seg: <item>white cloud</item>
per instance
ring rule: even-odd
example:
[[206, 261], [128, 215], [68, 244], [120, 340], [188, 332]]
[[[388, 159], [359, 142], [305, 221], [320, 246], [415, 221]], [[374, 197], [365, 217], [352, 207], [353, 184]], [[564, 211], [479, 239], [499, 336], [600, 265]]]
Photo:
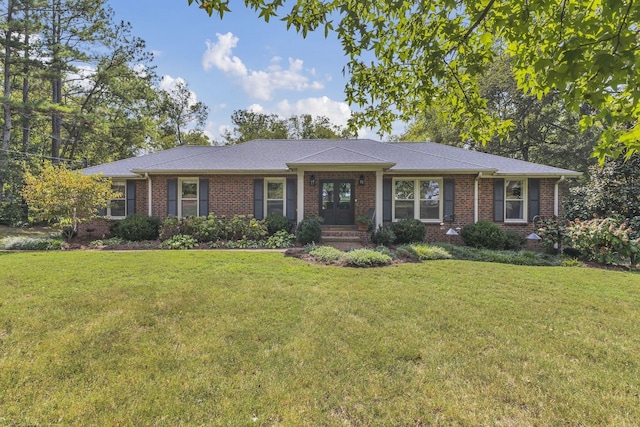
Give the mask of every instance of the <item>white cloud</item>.
[[314, 117], [317, 116], [324, 116], [329, 118], [332, 123], [336, 125], [345, 126], [348, 120], [351, 116], [351, 111], [347, 103], [339, 101], [335, 101], [325, 96], [320, 97], [301, 99], [292, 103], [287, 100], [283, 100], [277, 103], [273, 112], [283, 117], [289, 117], [294, 115], [309, 114]]
[[242, 76], [247, 74], [247, 69], [239, 58], [232, 55], [232, 49], [236, 47], [239, 39], [230, 32], [223, 34], [216, 34], [218, 40], [217, 43], [213, 43], [209, 40], [206, 41], [207, 49], [203, 55], [202, 60], [202, 66], [206, 72], [213, 67], [232, 75]]
[[[159, 84], [159, 88], [166, 91], [170, 93], [175, 90], [176, 86], [180, 84], [186, 85], [186, 81], [181, 77], [174, 78], [169, 75], [164, 75], [161, 80]], [[189, 90], [189, 106], [194, 105], [197, 101], [197, 96], [195, 92]]]
[[[325, 85], [318, 81], [311, 81], [305, 74], [303, 59], [288, 58], [288, 68], [283, 68], [280, 63], [282, 59], [278, 56], [271, 57], [269, 66], [263, 70], [251, 70], [246, 67], [240, 58], [232, 55], [232, 49], [236, 47], [239, 39], [229, 32], [225, 34], [217, 34], [217, 42], [213, 43], [209, 40], [206, 41], [207, 48], [202, 57], [202, 66], [206, 72], [213, 67], [232, 77], [237, 78], [241, 87], [249, 96], [262, 100], [271, 100], [274, 91], [279, 90], [301, 91], [322, 89]], [[305, 71], [314, 76], [315, 70], [311, 69]]]

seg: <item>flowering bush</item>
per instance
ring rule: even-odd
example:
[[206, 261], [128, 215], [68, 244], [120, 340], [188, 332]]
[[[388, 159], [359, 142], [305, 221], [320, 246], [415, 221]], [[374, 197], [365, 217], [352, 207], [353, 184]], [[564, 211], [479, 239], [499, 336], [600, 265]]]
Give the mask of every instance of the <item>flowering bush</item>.
[[571, 245], [587, 258], [603, 264], [618, 264], [628, 262], [633, 267], [637, 264], [640, 242], [640, 238], [636, 239], [631, 238], [633, 231], [626, 222], [620, 222], [612, 218], [597, 218], [587, 221], [573, 220], [566, 229], [566, 236]]
[[549, 253], [555, 252], [557, 247], [557, 251], [561, 252], [562, 244], [565, 237], [566, 227], [567, 222], [555, 216], [548, 218], [543, 218], [538, 222], [536, 223], [538, 227], [536, 231], [537, 233], [542, 239], [541, 243]]

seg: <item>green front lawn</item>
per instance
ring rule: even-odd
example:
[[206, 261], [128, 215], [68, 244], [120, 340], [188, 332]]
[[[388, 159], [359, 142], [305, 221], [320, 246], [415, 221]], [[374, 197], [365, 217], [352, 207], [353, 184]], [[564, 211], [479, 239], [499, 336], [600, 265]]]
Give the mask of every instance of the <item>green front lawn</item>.
[[106, 252], [0, 253], [0, 425], [385, 425], [640, 425], [640, 275], [581, 268], [530, 267], [447, 260], [369, 269], [356, 269], [314, 265], [268, 252], [150, 251], [142, 252]]

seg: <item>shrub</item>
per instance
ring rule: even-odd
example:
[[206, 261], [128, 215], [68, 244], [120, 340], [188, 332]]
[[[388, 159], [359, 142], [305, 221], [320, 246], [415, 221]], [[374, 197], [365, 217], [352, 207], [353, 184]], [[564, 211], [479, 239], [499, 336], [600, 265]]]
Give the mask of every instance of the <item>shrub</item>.
[[266, 243], [266, 247], [273, 249], [286, 248], [293, 247], [295, 240], [295, 236], [283, 229], [278, 231], [267, 239]]
[[196, 240], [191, 236], [178, 234], [162, 242], [163, 243], [159, 246], [164, 249], [190, 249], [194, 248], [197, 244]]
[[241, 240], [245, 239], [254, 240], [260, 240], [265, 238], [268, 233], [264, 222], [257, 220], [251, 215], [236, 215], [231, 219], [225, 221], [225, 217], [221, 217], [225, 225], [225, 234], [221, 237], [225, 240]]
[[317, 260], [324, 262], [336, 262], [345, 257], [345, 253], [337, 249], [330, 246], [317, 246], [308, 253], [312, 256]]
[[267, 215], [264, 221], [269, 235], [271, 236], [282, 230], [286, 231], [287, 233], [291, 232], [293, 224], [290, 220], [281, 214], [277, 213], [271, 213]]
[[119, 237], [124, 240], [130, 241], [157, 240], [159, 233], [160, 221], [155, 217], [150, 217], [145, 215], [135, 214], [113, 223], [110, 229], [112, 236]]
[[375, 251], [383, 254], [388, 256], [392, 259], [396, 259], [396, 254], [391, 251], [388, 247], [384, 246], [377, 246], [375, 249]]
[[222, 239], [226, 237], [225, 217], [218, 217], [214, 214], [210, 214], [206, 217], [195, 217], [187, 220], [184, 228], [184, 232], [191, 235], [199, 242], [213, 242]]
[[119, 245], [125, 242], [124, 241], [123, 239], [119, 237], [110, 237], [112, 238], [105, 239], [101, 239], [90, 242], [89, 245], [91, 247], [98, 247], [102, 246]]
[[636, 265], [640, 248], [640, 239], [634, 239], [630, 237], [633, 231], [625, 222], [621, 223], [614, 218], [596, 218], [588, 221], [575, 220], [571, 222], [566, 230], [566, 235], [574, 249], [579, 250], [584, 257], [605, 264], [622, 264], [628, 260], [633, 268]]
[[583, 267], [584, 265], [579, 259], [575, 258], [566, 258], [568, 259], [563, 259], [561, 265], [564, 267]]
[[543, 246], [549, 253], [562, 252], [562, 243], [565, 237], [566, 226], [566, 222], [555, 216], [550, 218], [542, 218], [537, 224], [537, 233], [542, 239], [541, 243]]
[[418, 261], [418, 255], [412, 245], [401, 245], [396, 248], [396, 256], [399, 258], [409, 261]]
[[344, 260], [348, 266], [359, 267], [367, 267], [389, 265], [392, 261], [392, 257], [370, 249], [358, 249], [344, 254]]
[[408, 243], [423, 242], [425, 237], [425, 226], [420, 220], [414, 219], [403, 219], [391, 224], [392, 230], [395, 235], [395, 243], [403, 244]]
[[525, 246], [526, 242], [526, 237], [514, 231], [509, 230], [505, 232], [505, 237], [503, 247], [506, 250], [510, 250], [519, 251]]
[[393, 231], [390, 225], [386, 224], [384, 225], [380, 225], [376, 231], [371, 235], [371, 240], [375, 245], [391, 246], [396, 240], [396, 236]]
[[61, 237], [54, 237], [36, 238], [30, 237], [17, 236], [13, 237], [7, 237], [3, 239], [0, 239], [0, 249], [13, 250], [36, 250], [40, 251], [47, 250], [58, 250], [62, 249], [63, 241]]
[[27, 209], [25, 204], [17, 200], [10, 202], [4, 202], [0, 204], [0, 224], [4, 225], [13, 226], [23, 224], [28, 221]]
[[494, 249], [498, 249], [503, 246], [505, 239], [505, 233], [497, 224], [487, 221], [478, 221], [480, 222], [466, 225], [461, 231], [460, 235], [465, 245], [477, 248]]
[[160, 227], [159, 234], [159, 240], [163, 241], [167, 240], [177, 235], [182, 233], [184, 219], [173, 216], [168, 216], [162, 223]]
[[298, 224], [297, 228], [296, 237], [298, 241], [302, 244], [315, 243], [320, 241], [322, 231], [321, 226], [323, 219], [317, 216], [310, 216], [305, 218]]
[[452, 255], [447, 251], [443, 248], [436, 246], [432, 246], [424, 244], [414, 244], [410, 246], [414, 251], [418, 259], [423, 261], [426, 260], [432, 260], [451, 259]]
[[550, 266], [559, 265], [559, 260], [557, 257], [547, 254], [528, 251], [500, 251], [453, 245], [444, 243], [440, 243], [437, 245], [447, 250], [452, 255], [454, 259], [474, 261], [492, 262], [519, 265], [540, 266]]

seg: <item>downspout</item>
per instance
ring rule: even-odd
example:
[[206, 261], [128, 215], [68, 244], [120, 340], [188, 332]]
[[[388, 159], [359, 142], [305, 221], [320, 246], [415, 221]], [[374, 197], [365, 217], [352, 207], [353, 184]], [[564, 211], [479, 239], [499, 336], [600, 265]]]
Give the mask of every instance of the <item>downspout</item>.
[[477, 223], [479, 220], [479, 180], [482, 176], [482, 172], [479, 172], [474, 181], [474, 223]]
[[148, 173], [145, 173], [145, 178], [147, 179], [148, 183], [148, 216], [151, 217], [152, 215], [152, 181]]
[[554, 186], [554, 216], [558, 217], [559, 215], [559, 184], [565, 180], [565, 176], [563, 174], [560, 179], [557, 180]]

